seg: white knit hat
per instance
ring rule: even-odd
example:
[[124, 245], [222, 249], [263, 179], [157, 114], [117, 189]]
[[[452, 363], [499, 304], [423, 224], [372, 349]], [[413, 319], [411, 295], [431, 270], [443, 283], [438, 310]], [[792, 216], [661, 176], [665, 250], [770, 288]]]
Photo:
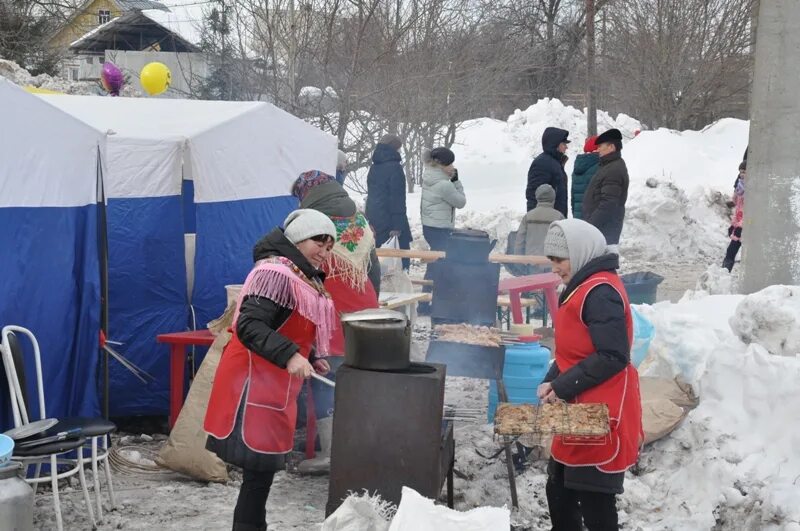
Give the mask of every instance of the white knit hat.
[[329, 217], [319, 211], [311, 209], [298, 209], [289, 214], [284, 223], [284, 234], [289, 241], [295, 244], [315, 236], [324, 235], [328, 235], [335, 239], [336, 237], [336, 227]]

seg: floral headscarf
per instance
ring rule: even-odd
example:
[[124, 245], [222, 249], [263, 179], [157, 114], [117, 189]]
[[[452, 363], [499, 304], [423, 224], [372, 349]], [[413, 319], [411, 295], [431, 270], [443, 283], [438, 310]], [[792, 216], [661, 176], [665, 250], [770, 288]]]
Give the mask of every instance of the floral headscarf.
[[336, 181], [335, 177], [327, 174], [318, 170], [312, 170], [303, 173], [297, 178], [292, 187], [291, 193], [295, 197], [302, 201], [310, 190], [316, 186], [331, 181]]

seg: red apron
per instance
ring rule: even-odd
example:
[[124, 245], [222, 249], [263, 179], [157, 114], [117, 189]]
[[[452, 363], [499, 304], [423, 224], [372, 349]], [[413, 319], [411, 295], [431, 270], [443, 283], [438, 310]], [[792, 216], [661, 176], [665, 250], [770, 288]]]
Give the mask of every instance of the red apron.
[[[595, 466], [603, 472], [612, 473], [625, 471], [637, 461], [643, 437], [641, 404], [638, 371], [629, 363], [625, 369], [610, 379], [578, 395], [572, 402], [579, 403], [606, 403], [609, 409], [610, 435], [602, 439], [586, 439], [558, 436], [553, 438], [552, 455], [556, 461], [569, 466]], [[586, 297], [592, 289], [602, 284], [608, 284], [618, 291], [624, 302], [629, 345], [633, 339], [633, 325], [628, 298], [622, 282], [617, 275], [609, 272], [602, 272], [591, 276], [576, 289], [559, 308], [555, 336], [555, 361], [562, 374], [596, 351], [587, 328], [581, 317]]]
[[[227, 438], [232, 433], [243, 394], [245, 402], [242, 423], [242, 439], [247, 447], [256, 452], [268, 454], [283, 454], [292, 451], [296, 421], [297, 398], [304, 380], [290, 375], [287, 371], [251, 352], [239, 341], [234, 329], [232, 338], [224, 350], [214, 380], [203, 429], [209, 434], [219, 439]], [[298, 311], [293, 311], [291, 315], [277, 331], [299, 346], [301, 355], [308, 359], [315, 336], [315, 327], [313, 323], [300, 315]]]
[[343, 356], [345, 347], [344, 335], [340, 319], [342, 314], [355, 312], [366, 309], [379, 308], [378, 298], [372, 283], [367, 281], [363, 290], [351, 287], [345, 279], [339, 276], [331, 275], [326, 278], [324, 285], [334, 303], [336, 314], [336, 327], [331, 338], [329, 356]]

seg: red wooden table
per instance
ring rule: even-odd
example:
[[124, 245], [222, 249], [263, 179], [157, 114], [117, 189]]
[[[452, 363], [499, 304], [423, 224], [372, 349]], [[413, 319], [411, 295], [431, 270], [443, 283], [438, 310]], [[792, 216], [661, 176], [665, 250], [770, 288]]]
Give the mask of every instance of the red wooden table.
[[557, 286], [561, 283], [560, 277], [554, 273], [542, 273], [526, 276], [505, 278], [500, 280], [498, 290], [499, 293], [508, 292], [510, 301], [513, 322], [516, 324], [523, 324], [523, 315], [521, 303], [521, 294], [540, 290], [544, 291], [546, 303], [550, 312], [554, 328], [556, 324], [556, 316], [558, 305], [558, 299], [556, 291]]
[[170, 344], [170, 397], [169, 424], [170, 430], [174, 426], [183, 404], [184, 391], [184, 381], [186, 361], [186, 347], [190, 345], [197, 346], [211, 346], [215, 338], [208, 329], [195, 331], [161, 334], [157, 336], [157, 342]]

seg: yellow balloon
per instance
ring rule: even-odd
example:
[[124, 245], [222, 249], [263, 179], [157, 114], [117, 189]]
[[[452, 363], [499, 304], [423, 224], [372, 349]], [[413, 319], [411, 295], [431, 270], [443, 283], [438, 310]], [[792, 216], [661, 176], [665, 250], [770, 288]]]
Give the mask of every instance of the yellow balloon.
[[169, 87], [171, 83], [171, 73], [169, 69], [165, 64], [158, 62], [151, 62], [143, 67], [140, 73], [140, 82], [143, 89], [151, 96], [158, 95], [166, 91]]

